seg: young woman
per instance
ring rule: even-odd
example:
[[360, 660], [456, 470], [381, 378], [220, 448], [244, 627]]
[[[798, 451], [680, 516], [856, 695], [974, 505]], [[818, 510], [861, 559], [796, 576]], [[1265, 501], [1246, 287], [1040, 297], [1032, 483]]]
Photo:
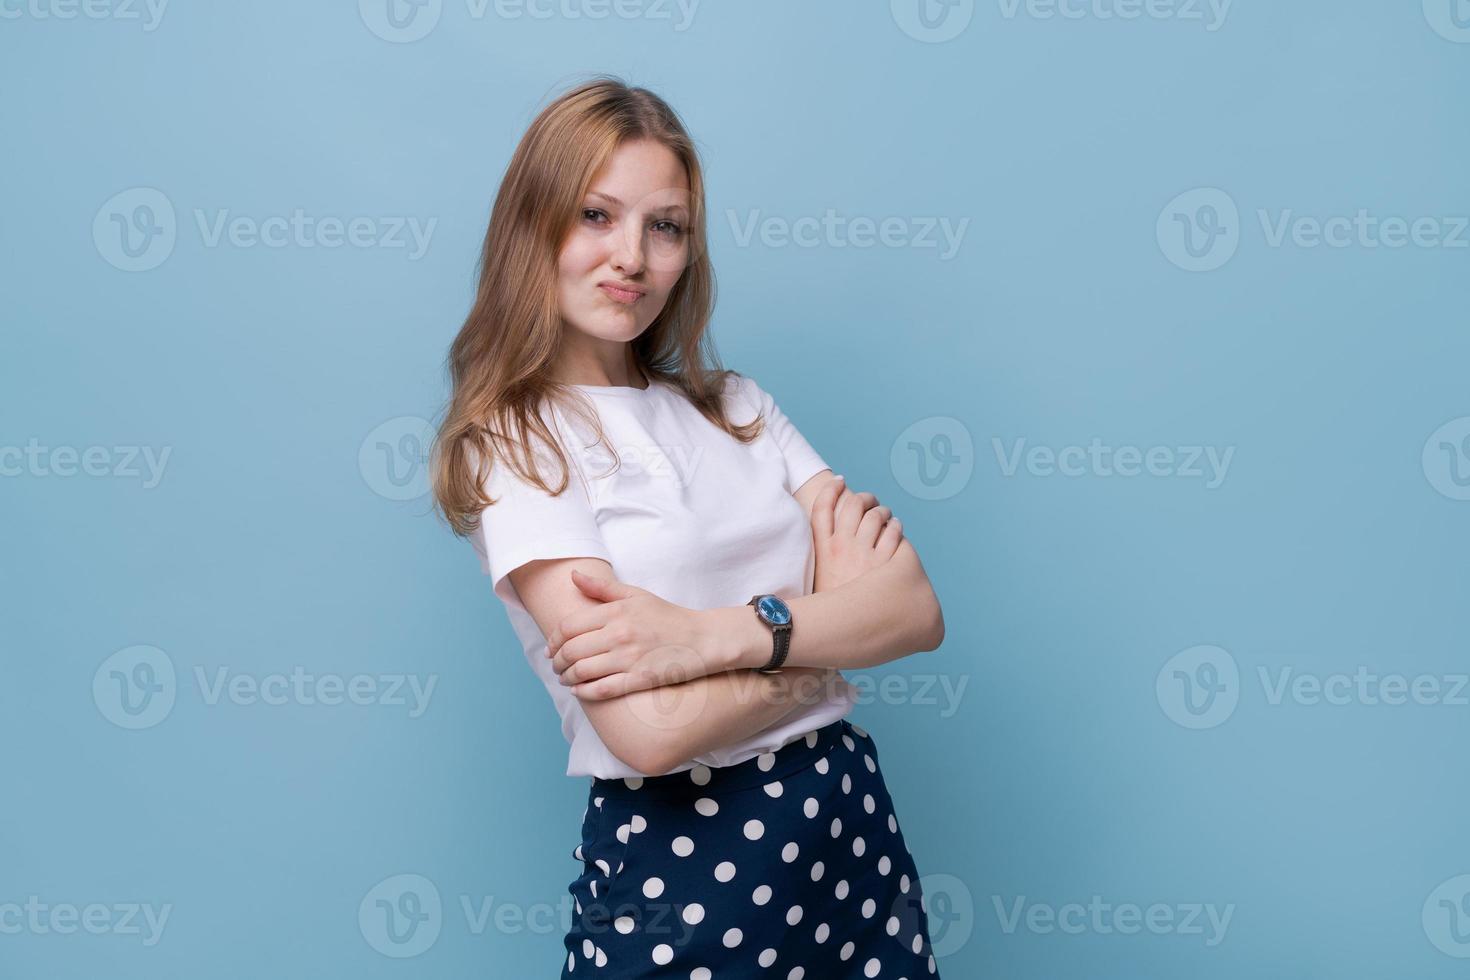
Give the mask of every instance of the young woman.
[[854, 693], [838, 670], [867, 667], [938, 647], [944, 634], [940, 605], [911, 544], [873, 495], [849, 490], [752, 378], [718, 368], [706, 333], [714, 302], [701, 167], [692, 142], [672, 109], [649, 91], [602, 77], [563, 94], [537, 116], [515, 151], [495, 202], [481, 259], [478, 295], [450, 354], [453, 393], [433, 456], [435, 499], [454, 529], [471, 540], [537, 676], [549, 691], [570, 747], [567, 774], [590, 780], [572, 891], [576, 912], [562, 978], [910, 978], [936, 975], [923, 895], [868, 733], [847, 721]]

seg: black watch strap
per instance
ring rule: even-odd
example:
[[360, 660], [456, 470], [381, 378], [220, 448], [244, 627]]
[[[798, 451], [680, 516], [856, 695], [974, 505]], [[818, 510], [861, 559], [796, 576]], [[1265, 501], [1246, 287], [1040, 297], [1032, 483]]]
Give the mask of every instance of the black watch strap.
[[[780, 625], [765, 623], [772, 630], [773, 644], [773, 653], [769, 661], [762, 667], [756, 668], [757, 672], [768, 673], [774, 673], [779, 671], [788, 654], [792, 624], [788, 623]], [[755, 607], [762, 595], [756, 595], [747, 604]], [[767, 622], [762, 617], [760, 622]]]

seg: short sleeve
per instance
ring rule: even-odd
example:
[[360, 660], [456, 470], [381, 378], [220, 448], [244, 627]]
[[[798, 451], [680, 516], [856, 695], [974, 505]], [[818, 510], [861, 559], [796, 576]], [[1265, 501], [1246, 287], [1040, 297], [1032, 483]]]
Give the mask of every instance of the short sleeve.
[[[511, 571], [533, 560], [575, 557], [598, 557], [611, 563], [611, 556], [600, 532], [588, 486], [574, 455], [567, 453], [568, 484], [556, 497], [520, 477], [502, 459], [496, 458], [484, 485], [487, 495], [496, 502], [480, 511], [480, 524], [470, 539], [480, 557], [482, 572], [491, 576], [493, 592], [509, 606], [525, 609], [507, 576]], [[544, 445], [533, 444], [543, 477], [553, 488], [560, 479], [561, 469]]]
[[786, 469], [786, 489], [793, 494], [809, 479], [829, 466], [779, 407], [772, 396], [749, 377], [741, 376], [740, 381], [746, 396], [766, 419], [762, 438], [770, 438], [782, 453]]

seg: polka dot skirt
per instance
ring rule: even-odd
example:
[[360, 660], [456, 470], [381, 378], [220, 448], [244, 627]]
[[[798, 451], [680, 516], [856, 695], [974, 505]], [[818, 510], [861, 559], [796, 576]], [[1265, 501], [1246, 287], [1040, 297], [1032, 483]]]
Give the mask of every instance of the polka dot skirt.
[[623, 780], [593, 779], [576, 858], [583, 870], [569, 887], [576, 904], [561, 978], [728, 980], [771, 978], [778, 980], [916, 980], [938, 976], [928, 932], [927, 907], [868, 733], [841, 719], [778, 749], [734, 766]]

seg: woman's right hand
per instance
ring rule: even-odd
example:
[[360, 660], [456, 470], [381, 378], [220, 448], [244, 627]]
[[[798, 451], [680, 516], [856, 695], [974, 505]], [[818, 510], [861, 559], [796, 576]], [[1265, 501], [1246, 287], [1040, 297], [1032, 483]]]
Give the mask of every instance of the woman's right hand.
[[892, 558], [902, 540], [902, 528], [887, 506], [879, 506], [875, 495], [868, 492], [852, 492], [840, 477], [833, 477], [814, 500], [811, 518], [815, 554], [814, 593], [837, 588]]

